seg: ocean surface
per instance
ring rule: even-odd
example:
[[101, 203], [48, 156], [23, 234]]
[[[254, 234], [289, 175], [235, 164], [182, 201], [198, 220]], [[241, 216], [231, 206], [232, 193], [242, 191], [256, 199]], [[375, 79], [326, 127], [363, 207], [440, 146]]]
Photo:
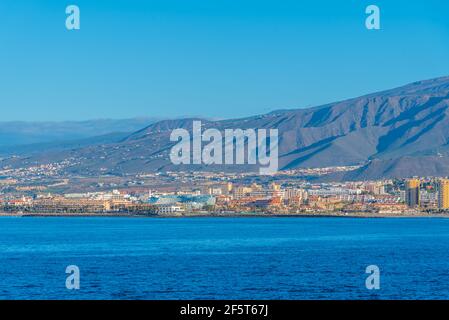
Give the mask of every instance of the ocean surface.
[[[370, 219], [343, 218], [32, 218], [0, 217], [0, 299], [449, 299], [449, 219], [429, 218], [392, 218]], [[368, 275], [365, 271], [370, 264], [380, 268], [380, 290], [368, 290], [364, 284]], [[66, 268], [71, 264], [80, 268], [80, 290], [66, 289]]]

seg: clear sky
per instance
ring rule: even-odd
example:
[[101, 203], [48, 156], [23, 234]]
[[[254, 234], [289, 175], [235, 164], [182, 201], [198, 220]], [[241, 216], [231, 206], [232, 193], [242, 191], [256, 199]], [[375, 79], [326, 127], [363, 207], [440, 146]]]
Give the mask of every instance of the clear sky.
[[[0, 121], [21, 120], [79, 120], [97, 118], [127, 118], [139, 116], [172, 117], [191, 115], [218, 118], [239, 117], [264, 113], [278, 109], [314, 106], [397, 86], [411, 82], [449, 74], [449, 0], [388, 0], [384, 1], [344, 0], [146, 0], [0, 0]], [[65, 28], [65, 7], [70, 4], [78, 5], [81, 12], [81, 30], [69, 31]], [[381, 8], [381, 31], [365, 29], [365, 8], [372, 3]]]

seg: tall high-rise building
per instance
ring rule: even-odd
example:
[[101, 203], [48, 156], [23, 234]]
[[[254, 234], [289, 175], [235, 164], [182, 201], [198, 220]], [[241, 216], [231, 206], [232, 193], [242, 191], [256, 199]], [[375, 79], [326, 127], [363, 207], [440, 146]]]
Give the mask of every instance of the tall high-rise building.
[[449, 179], [442, 179], [439, 181], [439, 185], [438, 192], [439, 190], [438, 199], [438, 205], [440, 209], [449, 209]]
[[406, 181], [406, 185], [405, 196], [406, 204], [410, 207], [416, 207], [420, 206], [420, 180], [418, 179], [411, 179]]

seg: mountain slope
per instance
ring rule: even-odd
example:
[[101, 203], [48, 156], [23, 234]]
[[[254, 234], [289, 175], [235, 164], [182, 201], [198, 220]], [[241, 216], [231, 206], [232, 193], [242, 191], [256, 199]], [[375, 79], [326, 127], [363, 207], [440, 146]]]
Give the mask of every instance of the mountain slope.
[[[280, 137], [279, 160], [281, 169], [354, 165], [364, 165], [363, 167], [346, 175], [344, 179], [373, 179], [385, 177], [403, 177], [417, 175], [449, 175], [449, 110], [449, 76], [435, 79], [417, 82], [398, 88], [309, 109], [283, 110], [263, 115], [245, 118], [219, 121], [203, 121], [203, 130], [207, 128], [216, 128], [220, 130], [231, 128], [278, 128]], [[118, 143], [101, 144], [94, 147], [83, 147], [60, 153], [45, 153], [22, 160], [21, 165], [45, 162], [57, 159], [74, 158], [79, 164], [70, 168], [71, 172], [81, 172], [94, 175], [103, 173], [120, 174], [170, 170], [221, 170], [244, 171], [255, 169], [247, 166], [232, 166], [224, 168], [220, 166], [197, 166], [185, 167], [172, 165], [169, 160], [169, 152], [173, 143], [168, 139], [172, 130], [178, 128], [184, 128], [190, 131], [193, 119], [178, 119], [158, 122], [134, 133]]]

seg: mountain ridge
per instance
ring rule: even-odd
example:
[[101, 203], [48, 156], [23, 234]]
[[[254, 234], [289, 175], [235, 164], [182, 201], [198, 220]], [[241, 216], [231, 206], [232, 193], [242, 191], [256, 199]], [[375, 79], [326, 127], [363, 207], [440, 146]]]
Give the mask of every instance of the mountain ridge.
[[92, 175], [105, 174], [132, 174], [146, 172], [187, 170], [230, 171], [246, 171], [255, 169], [251, 166], [214, 167], [205, 165], [195, 166], [176, 166], [170, 163], [168, 154], [173, 143], [169, 139], [171, 131], [178, 128], [191, 129], [193, 120], [201, 120], [204, 128], [231, 129], [246, 129], [251, 128], [264, 129], [275, 128], [279, 130], [279, 162], [281, 170], [314, 167], [349, 166], [357, 165], [362, 167], [334, 179], [360, 180], [425, 175], [449, 175], [449, 80], [449, 76], [414, 82], [400, 87], [311, 108], [274, 111], [266, 114], [238, 119], [210, 120], [191, 118], [159, 121], [134, 132], [119, 142], [81, 147], [55, 154], [50, 152], [26, 158], [21, 164], [41, 163], [53, 159], [76, 158], [81, 165], [70, 168], [71, 172], [87, 172]]

